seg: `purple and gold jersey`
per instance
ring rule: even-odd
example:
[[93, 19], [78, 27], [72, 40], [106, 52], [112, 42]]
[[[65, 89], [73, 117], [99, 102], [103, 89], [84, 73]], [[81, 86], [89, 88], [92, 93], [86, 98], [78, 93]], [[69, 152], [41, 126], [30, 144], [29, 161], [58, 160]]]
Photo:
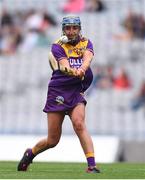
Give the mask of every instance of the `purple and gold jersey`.
[[[54, 43], [51, 50], [55, 58], [58, 62], [58, 64], [60, 60], [64, 58], [67, 58], [71, 68], [78, 68], [82, 65], [83, 59], [83, 54], [86, 49], [92, 52], [93, 54], [93, 46], [90, 40], [89, 40], [85, 38], [80, 38], [79, 42], [74, 46], [68, 43], [64, 44], [62, 44], [59, 40]], [[80, 78], [66, 75], [59, 70], [53, 72], [51, 80], [49, 84], [51, 86], [58, 86], [67, 84], [73, 84], [80, 83], [82, 84], [84, 88], [83, 91], [85, 91], [90, 85], [92, 81], [92, 73], [90, 67], [86, 72], [85, 76], [84, 81], [81, 81]]]
[[52, 52], [57, 61], [61, 60], [63, 58], [67, 58], [69, 62], [70, 66], [70, 67], [75, 68], [79, 68], [82, 64], [83, 59], [82, 59], [84, 51], [87, 49], [93, 53], [93, 46], [91, 42], [89, 42], [91, 41], [84, 38], [81, 38], [77, 44], [78, 45], [74, 46], [68, 43], [66, 44], [60, 44], [62, 43], [58, 40], [55, 44], [53, 44], [52, 48]]
[[[63, 73], [59, 70], [55, 70], [53, 71], [51, 79], [48, 86], [47, 99], [45, 106], [43, 110], [43, 111], [47, 113], [50, 112], [57, 112], [62, 111], [67, 113], [68, 112], [75, 107], [78, 103], [82, 103], [86, 104], [87, 103], [83, 95], [83, 93], [87, 90], [91, 83], [93, 79], [93, 75], [91, 70], [90, 68], [86, 71], [85, 75], [84, 80], [82, 80], [78, 77], [70, 76]], [[78, 43], [74, 46], [71, 45], [67, 43], [68, 44], [62, 44], [58, 41], [52, 45], [52, 53], [58, 63], [63, 58], [67, 58], [69, 63], [72, 68], [78, 68], [82, 65], [83, 59], [83, 54], [86, 49], [87, 49], [93, 53], [93, 48], [92, 43], [88, 40], [84, 38], [81, 38]]]

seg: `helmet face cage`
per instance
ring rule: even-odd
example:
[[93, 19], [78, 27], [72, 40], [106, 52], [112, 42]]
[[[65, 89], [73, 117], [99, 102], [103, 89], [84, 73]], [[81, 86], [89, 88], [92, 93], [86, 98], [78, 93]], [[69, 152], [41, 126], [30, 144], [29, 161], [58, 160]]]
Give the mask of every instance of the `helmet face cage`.
[[64, 30], [65, 26], [74, 26], [72, 25], [76, 26], [79, 26], [81, 31], [81, 22], [79, 17], [77, 16], [66, 16], [68, 17], [64, 17], [62, 21], [62, 32], [64, 36], [65, 34]]

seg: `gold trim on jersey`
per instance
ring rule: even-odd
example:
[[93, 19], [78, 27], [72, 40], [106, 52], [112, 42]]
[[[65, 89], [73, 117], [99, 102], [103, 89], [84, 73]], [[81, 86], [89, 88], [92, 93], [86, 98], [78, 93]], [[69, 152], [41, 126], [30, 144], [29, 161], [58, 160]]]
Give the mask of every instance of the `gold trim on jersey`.
[[77, 58], [78, 57], [82, 57], [85, 50], [87, 49], [88, 39], [87, 39], [83, 37], [84, 38], [81, 38], [80, 42], [75, 46], [72, 45], [68, 43], [65, 44], [63, 43], [59, 40], [56, 41], [56, 44], [59, 44], [64, 50], [68, 58], [71, 57]]

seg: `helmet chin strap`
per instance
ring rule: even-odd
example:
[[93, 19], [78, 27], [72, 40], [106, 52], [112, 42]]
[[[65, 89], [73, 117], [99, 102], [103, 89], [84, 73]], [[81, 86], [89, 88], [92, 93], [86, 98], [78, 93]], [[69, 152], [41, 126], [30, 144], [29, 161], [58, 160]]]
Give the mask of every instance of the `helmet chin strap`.
[[77, 38], [71, 39], [68, 41], [68, 43], [73, 44], [77, 43], [79, 39], [79, 35]]

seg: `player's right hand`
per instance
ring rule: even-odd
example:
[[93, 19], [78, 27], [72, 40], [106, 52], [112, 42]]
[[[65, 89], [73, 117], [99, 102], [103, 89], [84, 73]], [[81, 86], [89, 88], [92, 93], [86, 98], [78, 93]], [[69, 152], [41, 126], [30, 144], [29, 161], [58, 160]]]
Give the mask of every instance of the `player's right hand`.
[[63, 67], [62, 69], [62, 66], [60, 70], [67, 75], [72, 76], [77, 76], [77, 70], [75, 68], [71, 68]]

